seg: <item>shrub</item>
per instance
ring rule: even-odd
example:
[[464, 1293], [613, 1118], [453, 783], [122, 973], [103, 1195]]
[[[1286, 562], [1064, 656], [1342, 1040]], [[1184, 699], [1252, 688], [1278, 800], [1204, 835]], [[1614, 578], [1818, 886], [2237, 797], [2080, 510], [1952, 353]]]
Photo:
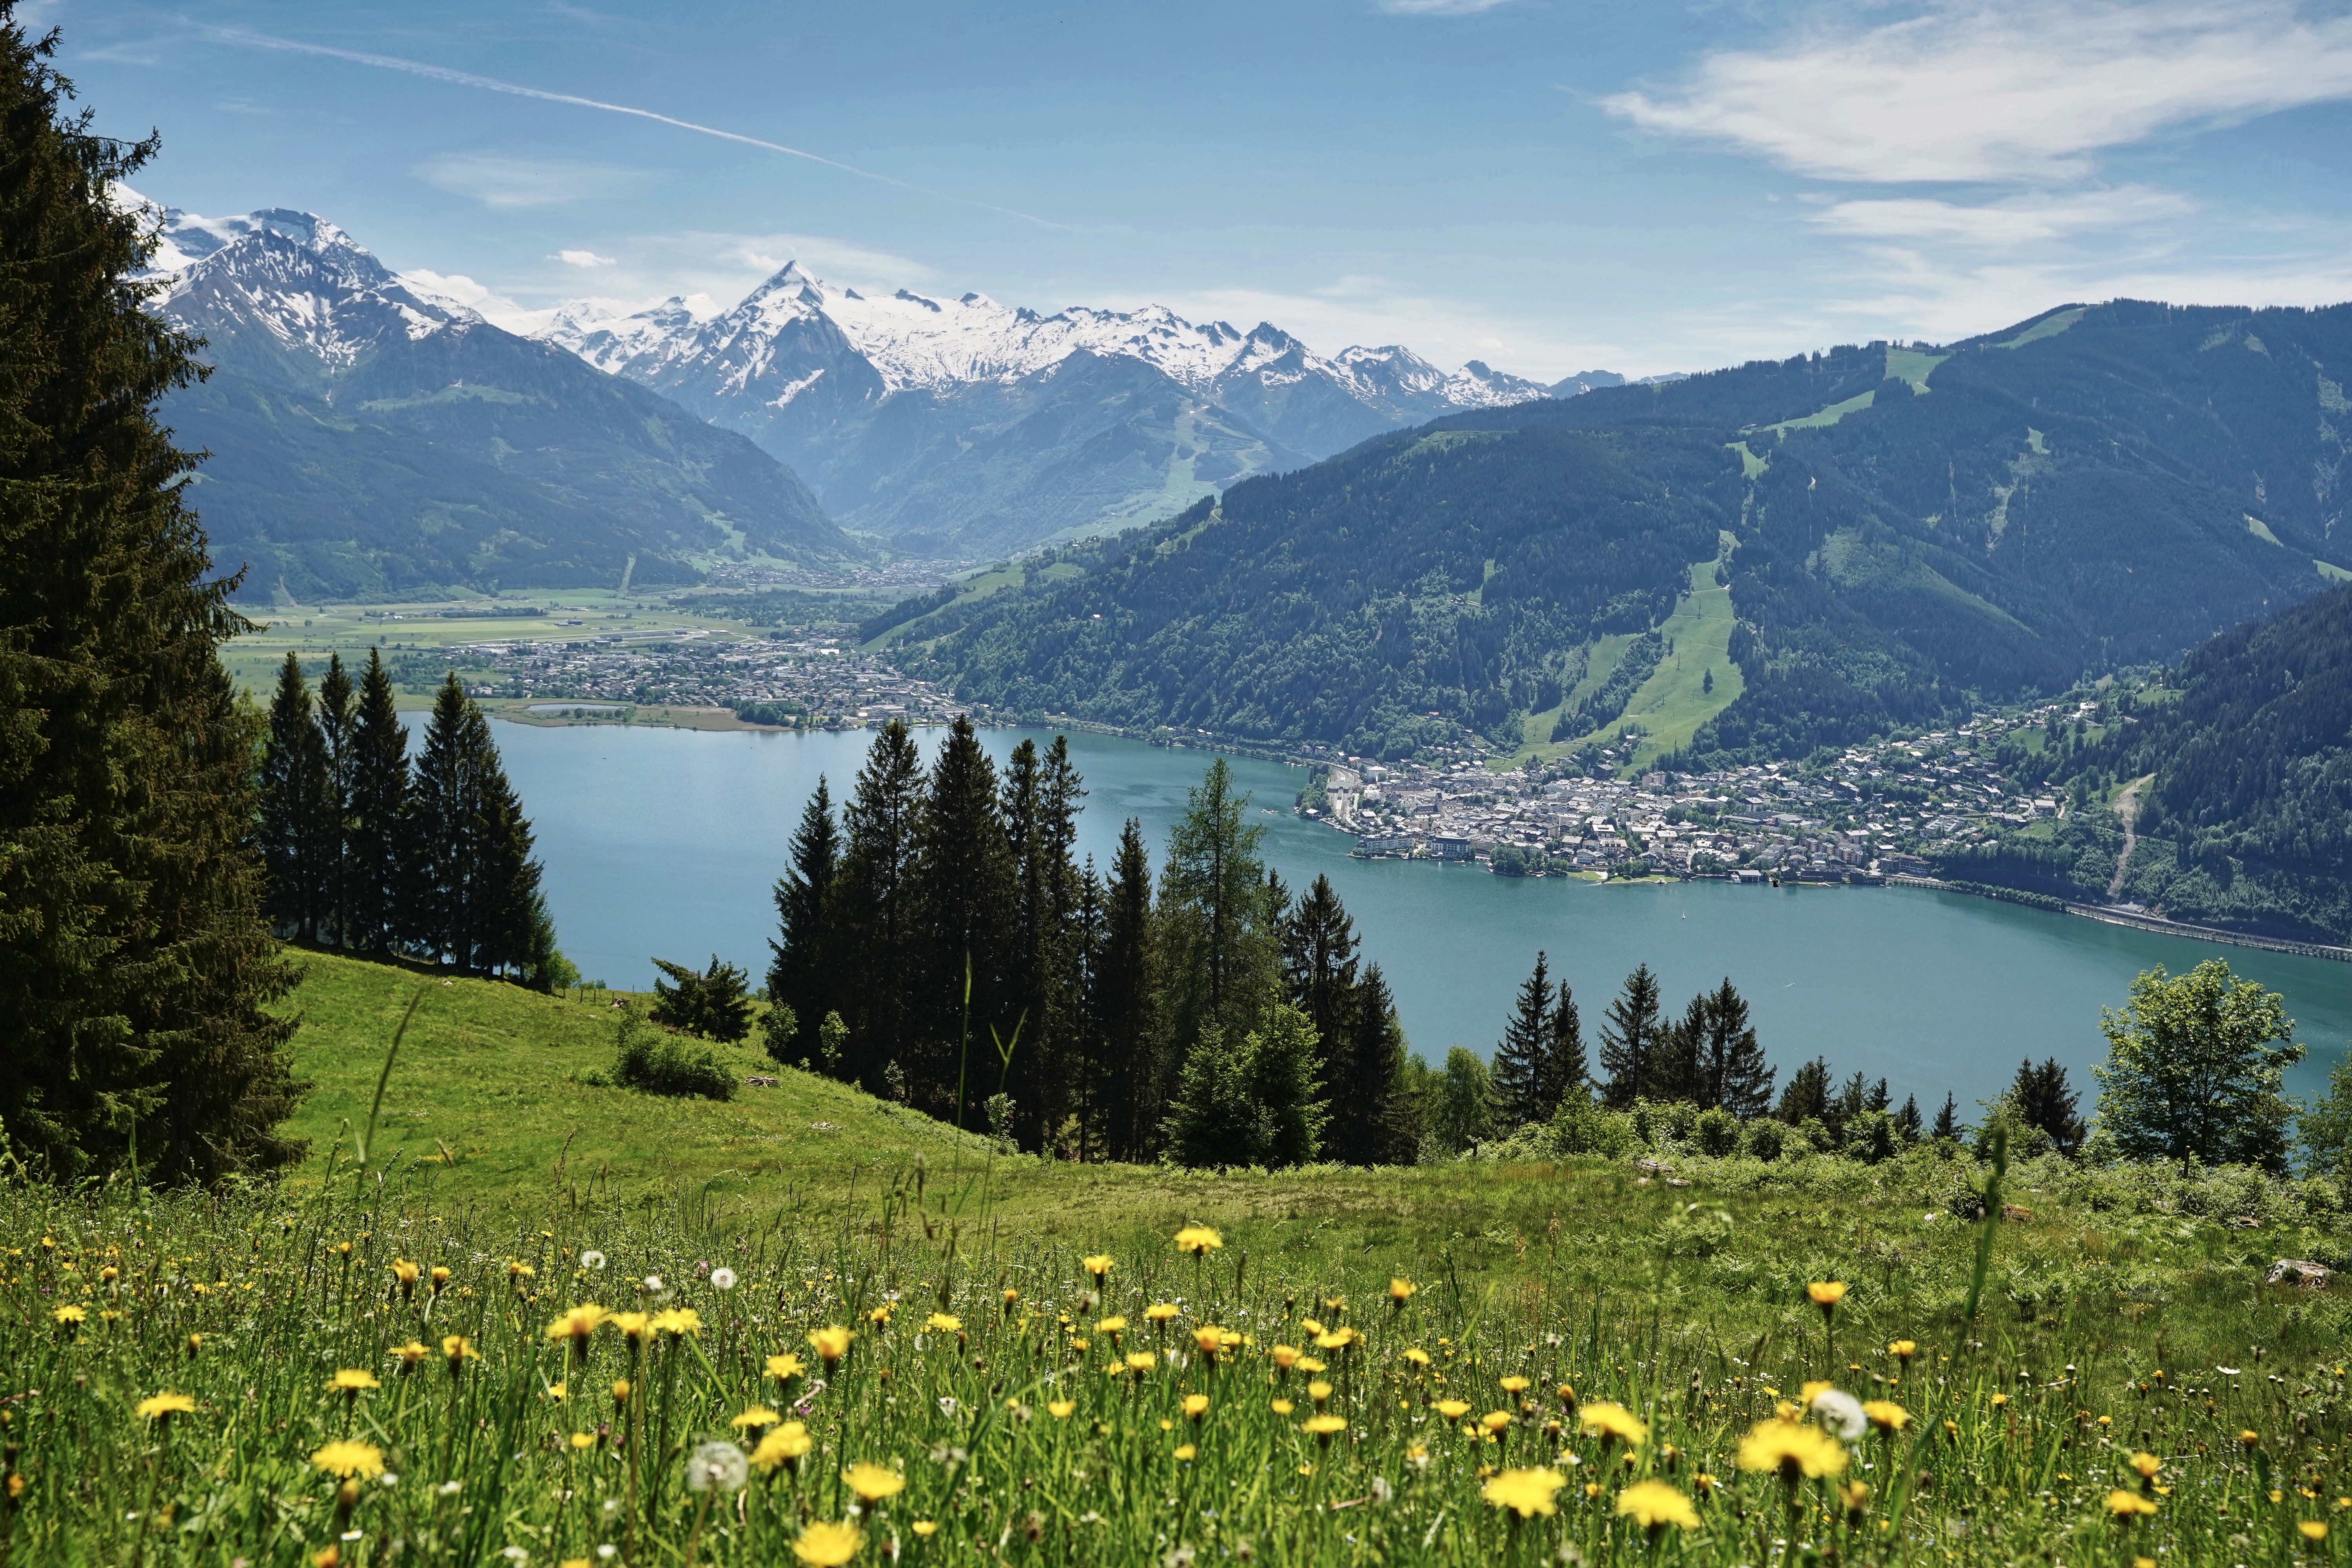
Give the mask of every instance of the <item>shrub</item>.
[[632, 1006], [625, 1008], [615, 1028], [619, 1055], [614, 1076], [619, 1085], [649, 1093], [727, 1100], [733, 1098], [734, 1076], [709, 1045], [693, 1044], [655, 1027]]
[[1718, 1107], [1702, 1113], [1693, 1124], [1694, 1138], [1700, 1152], [1710, 1156], [1722, 1157], [1737, 1153], [1739, 1148], [1741, 1129], [1738, 1122], [1729, 1112]]
[[1769, 1119], [1760, 1119], [1747, 1125], [1745, 1137], [1747, 1153], [1755, 1159], [1768, 1163], [1779, 1160], [1783, 1152], [1789, 1131], [1783, 1123]]

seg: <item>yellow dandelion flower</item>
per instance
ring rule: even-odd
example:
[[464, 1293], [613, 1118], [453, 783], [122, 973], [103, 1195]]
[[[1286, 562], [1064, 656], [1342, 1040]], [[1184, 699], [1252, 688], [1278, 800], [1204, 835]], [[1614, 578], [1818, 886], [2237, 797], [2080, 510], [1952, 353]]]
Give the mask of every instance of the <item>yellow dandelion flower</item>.
[[1513, 1418], [1508, 1411], [1491, 1411], [1480, 1417], [1481, 1426], [1490, 1434], [1498, 1434], [1509, 1426]]
[[629, 1341], [633, 1348], [641, 1348], [651, 1331], [652, 1315], [643, 1311], [613, 1312], [607, 1321]]
[[1197, 1456], [1197, 1447], [1194, 1444], [1187, 1443], [1178, 1447], [1173, 1452], [1173, 1458], [1180, 1462], [1192, 1462]]
[[396, 1348], [394, 1352], [404, 1363], [403, 1371], [411, 1370], [431, 1353], [429, 1348], [420, 1342], [411, 1341]]
[[1327, 1364], [1316, 1357], [1302, 1355], [1296, 1363], [1297, 1369], [1308, 1374], [1319, 1373], [1327, 1370]]
[[1622, 1405], [1612, 1402], [1597, 1401], [1582, 1405], [1579, 1415], [1581, 1431], [1587, 1436], [1600, 1437], [1606, 1441], [1622, 1441], [1630, 1447], [1640, 1447], [1648, 1437], [1648, 1426]]
[[1213, 1360], [1223, 1345], [1224, 1332], [1223, 1328], [1213, 1325], [1205, 1325], [1194, 1331], [1193, 1337], [1196, 1348], [1204, 1358]]
[[1183, 1414], [1188, 1417], [1197, 1422], [1204, 1416], [1208, 1409], [1210, 1402], [1207, 1395], [1196, 1393], [1184, 1395], [1181, 1406]]
[[574, 1307], [557, 1317], [548, 1327], [546, 1333], [551, 1342], [572, 1341], [576, 1350], [584, 1354], [594, 1330], [605, 1321], [608, 1315], [601, 1307], [589, 1303]]
[[809, 1342], [822, 1359], [829, 1363], [838, 1362], [845, 1356], [856, 1337], [854, 1331], [845, 1327], [834, 1326], [814, 1331], [808, 1336]]
[[1906, 1363], [1916, 1353], [1916, 1343], [1908, 1339], [1890, 1342], [1887, 1347], [1888, 1352]]
[[326, 1383], [325, 1387], [328, 1392], [339, 1392], [354, 1398], [360, 1391], [380, 1388], [380, 1384], [373, 1373], [362, 1369], [339, 1369]]
[[1197, 1255], [1205, 1255], [1208, 1251], [1222, 1247], [1222, 1238], [1216, 1231], [1207, 1226], [1191, 1226], [1179, 1230], [1175, 1237], [1175, 1245], [1179, 1251]]
[[467, 1337], [459, 1334], [449, 1334], [441, 1341], [441, 1352], [455, 1372], [466, 1360], [480, 1360], [479, 1352]]
[[85, 1309], [78, 1305], [68, 1303], [54, 1308], [52, 1314], [54, 1321], [61, 1327], [78, 1326], [86, 1321], [87, 1315]]
[[1099, 1283], [1114, 1266], [1114, 1259], [1109, 1254], [1087, 1256], [1082, 1259], [1082, 1266], [1085, 1271]]
[[927, 1538], [935, 1533], [940, 1527], [936, 1521], [929, 1520], [919, 1520], [912, 1522], [910, 1528], [918, 1537]]
[[194, 1401], [187, 1394], [165, 1391], [140, 1402], [135, 1413], [143, 1419], [167, 1418], [175, 1414], [193, 1414], [196, 1408]]
[[1116, 1335], [1124, 1331], [1128, 1327], [1128, 1321], [1122, 1316], [1112, 1316], [1100, 1320], [1096, 1326], [1096, 1331], [1105, 1335]]
[[801, 1376], [804, 1371], [804, 1365], [798, 1354], [787, 1352], [772, 1355], [766, 1358], [764, 1368], [766, 1375], [782, 1383]]
[[1292, 1401], [1283, 1398], [1276, 1398], [1271, 1402], [1271, 1409], [1275, 1414], [1286, 1416], [1294, 1412], [1295, 1405]]
[[1287, 1373], [1298, 1360], [1302, 1352], [1297, 1347], [1277, 1343], [1271, 1347], [1270, 1356], [1279, 1370]]
[[1908, 1413], [1899, 1403], [1884, 1400], [1863, 1401], [1862, 1407], [1864, 1414], [1873, 1426], [1884, 1433], [1896, 1433], [1906, 1429], [1910, 1420]]
[[1396, 1276], [1391, 1279], [1389, 1289], [1391, 1301], [1402, 1307], [1419, 1289], [1411, 1280]]
[[1163, 1324], [1180, 1314], [1180, 1309], [1172, 1304], [1165, 1303], [1156, 1303], [1146, 1309], [1145, 1318], [1155, 1325]]
[[1076, 1402], [1068, 1399], [1048, 1400], [1046, 1407], [1049, 1413], [1056, 1419], [1066, 1419], [1076, 1410]]
[[809, 1568], [842, 1568], [856, 1557], [864, 1544], [864, 1538], [858, 1529], [852, 1523], [814, 1521], [804, 1526], [792, 1545], [795, 1557]]
[[1321, 1414], [1309, 1417], [1302, 1426], [1301, 1429], [1317, 1437], [1318, 1442], [1327, 1446], [1333, 1436], [1345, 1431], [1348, 1424], [1344, 1418], [1331, 1414]]
[[1507, 1393], [1515, 1394], [1524, 1392], [1530, 1384], [1530, 1380], [1523, 1375], [1512, 1374], [1505, 1376], [1498, 1380], [1498, 1385]]
[[2145, 1480], [2153, 1480], [2162, 1468], [2163, 1461], [2156, 1456], [2144, 1452], [2135, 1452], [2128, 1461], [2130, 1468]]
[[702, 1326], [698, 1310], [688, 1308], [677, 1308], [665, 1310], [654, 1315], [649, 1325], [653, 1331], [677, 1338], [689, 1333], [698, 1333]]
[[1671, 1525], [1685, 1530], [1698, 1529], [1700, 1521], [1691, 1500], [1669, 1483], [1654, 1479], [1635, 1483], [1619, 1495], [1614, 1508], [1617, 1516], [1631, 1518], [1646, 1529], [1658, 1530]]
[[932, 1312], [926, 1321], [926, 1327], [929, 1330], [946, 1333], [961, 1333], [962, 1327], [960, 1318], [942, 1312]]
[[384, 1467], [382, 1452], [375, 1445], [352, 1440], [339, 1440], [326, 1444], [310, 1456], [310, 1464], [324, 1472], [346, 1479], [372, 1479], [383, 1473]]
[[1811, 1301], [1826, 1312], [1832, 1310], [1843, 1300], [1849, 1289], [1848, 1284], [1842, 1281], [1815, 1281], [1808, 1284], [1807, 1292]]
[[1849, 1458], [1843, 1445], [1818, 1428], [1801, 1426], [1775, 1417], [1758, 1423], [1741, 1441], [1737, 1453], [1738, 1468], [1753, 1472], [1779, 1473], [1790, 1485], [1801, 1478], [1821, 1479], [1842, 1473]]
[[1565, 1483], [1565, 1478], [1549, 1468], [1506, 1469], [1488, 1479], [1481, 1489], [1482, 1500], [1499, 1510], [1508, 1510], [1517, 1519], [1554, 1516], [1558, 1509], [1553, 1496]]
[[2314, 1520], [2298, 1521], [2297, 1530], [2306, 1539], [2314, 1542], [2320, 1542], [2327, 1537], [2329, 1526], [2324, 1521]]
[[1431, 1364], [1431, 1359], [1426, 1351], [1417, 1347], [1411, 1347], [1402, 1352], [1403, 1359], [1415, 1365], [1425, 1368]]
[[2105, 1505], [2112, 1518], [2125, 1521], [2158, 1512], [2158, 1505], [2155, 1500], [2128, 1490], [2119, 1489], [2109, 1491]]
[[1313, 1403], [1319, 1406], [1327, 1402], [1333, 1391], [1333, 1385], [1328, 1382], [1318, 1379], [1309, 1383], [1307, 1391]]
[[895, 1495], [904, 1489], [905, 1479], [896, 1471], [861, 1460], [845, 1473], [844, 1479], [861, 1500], [868, 1503], [877, 1502]]
[[757, 1431], [776, 1424], [780, 1419], [778, 1413], [763, 1405], [754, 1405], [730, 1418], [730, 1426], [737, 1429]]
[[793, 1465], [813, 1449], [814, 1442], [801, 1421], [787, 1421], [764, 1435], [749, 1458], [751, 1464], [766, 1473], [772, 1473], [778, 1467]]
[[1156, 1363], [1156, 1359], [1150, 1352], [1128, 1352], [1125, 1358], [1125, 1365], [1139, 1377], [1152, 1370]]
[[1456, 1421], [1468, 1413], [1470, 1406], [1465, 1402], [1451, 1397], [1435, 1402], [1434, 1407], [1448, 1422]]
[[1316, 1347], [1322, 1350], [1343, 1350], [1354, 1343], [1360, 1338], [1359, 1331], [1351, 1327], [1341, 1327], [1317, 1334], [1315, 1341]]

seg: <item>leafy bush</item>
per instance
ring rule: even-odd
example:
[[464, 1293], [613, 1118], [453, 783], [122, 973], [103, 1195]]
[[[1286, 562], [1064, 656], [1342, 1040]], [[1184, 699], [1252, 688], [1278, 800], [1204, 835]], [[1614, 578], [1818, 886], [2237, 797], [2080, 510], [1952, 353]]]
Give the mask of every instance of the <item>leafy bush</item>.
[[1710, 1156], [1728, 1156], [1738, 1152], [1741, 1131], [1738, 1121], [1729, 1112], [1716, 1107], [1701, 1114], [1693, 1124], [1694, 1141], [1701, 1152]]
[[615, 1028], [619, 1054], [614, 1076], [619, 1085], [654, 1094], [731, 1100], [736, 1083], [733, 1075], [710, 1046], [690, 1043], [651, 1025], [632, 1006], [624, 1010]]
[[1750, 1122], [1745, 1131], [1746, 1152], [1752, 1158], [1768, 1163], [1779, 1160], [1782, 1155], [1789, 1130], [1780, 1122], [1766, 1118]]

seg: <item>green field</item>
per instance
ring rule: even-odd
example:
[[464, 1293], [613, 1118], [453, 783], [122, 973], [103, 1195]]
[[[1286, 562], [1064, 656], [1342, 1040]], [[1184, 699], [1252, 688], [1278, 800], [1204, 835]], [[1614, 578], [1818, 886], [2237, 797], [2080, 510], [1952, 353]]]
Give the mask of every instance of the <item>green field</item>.
[[[579, 1081], [611, 1058], [607, 997], [539, 998], [490, 984], [434, 980], [389, 1074], [375, 1145], [361, 1164], [345, 1123], [365, 1121], [393, 1021], [422, 978], [405, 971], [318, 957], [299, 998], [312, 1154], [288, 1182], [206, 1194], [60, 1189], [0, 1176], [0, 1363], [10, 1367], [0, 1546], [11, 1564], [777, 1564], [837, 1563], [1183, 1564], [2001, 1563], [2289, 1564], [2331, 1563], [2347, 1473], [2339, 1297], [2263, 1282], [2273, 1257], [2342, 1258], [2351, 1236], [2334, 1184], [2033, 1159], [1996, 1173], [1948, 1143], [1887, 1160], [1707, 1158], [1655, 1124], [1649, 1143], [1568, 1157], [1523, 1139], [1478, 1156], [1402, 1170], [1192, 1173], [1014, 1156], [793, 1070], [727, 1103], [667, 1101]], [[1811, 1402], [1826, 1384], [1870, 1405]]]

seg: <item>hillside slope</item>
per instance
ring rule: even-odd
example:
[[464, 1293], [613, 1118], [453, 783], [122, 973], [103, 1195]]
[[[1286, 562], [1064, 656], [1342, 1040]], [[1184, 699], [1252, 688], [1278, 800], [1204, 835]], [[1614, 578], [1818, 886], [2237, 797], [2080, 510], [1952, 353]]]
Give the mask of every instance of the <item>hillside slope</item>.
[[1610, 635], [1650, 630], [1675, 610], [1690, 564], [1717, 559], [1716, 526], [1736, 547], [1722, 570], [1736, 618], [1724, 653], [1744, 678], [1688, 735], [1687, 764], [1794, 754], [1995, 700], [2063, 689], [2086, 672], [2173, 658], [2202, 638], [2319, 591], [2352, 555], [2338, 541], [2341, 388], [2324, 369], [2352, 351], [2352, 306], [2317, 312], [2187, 309], [2122, 303], [2064, 310], [1947, 351], [1877, 345], [1453, 416], [1416, 432], [1381, 437], [1303, 472], [1248, 481], [1142, 535], [1061, 552], [1023, 589], [908, 606], [875, 626], [963, 695], [1012, 707], [1395, 753], [1469, 727], [1507, 750], [1591, 718], [1556, 710]]

